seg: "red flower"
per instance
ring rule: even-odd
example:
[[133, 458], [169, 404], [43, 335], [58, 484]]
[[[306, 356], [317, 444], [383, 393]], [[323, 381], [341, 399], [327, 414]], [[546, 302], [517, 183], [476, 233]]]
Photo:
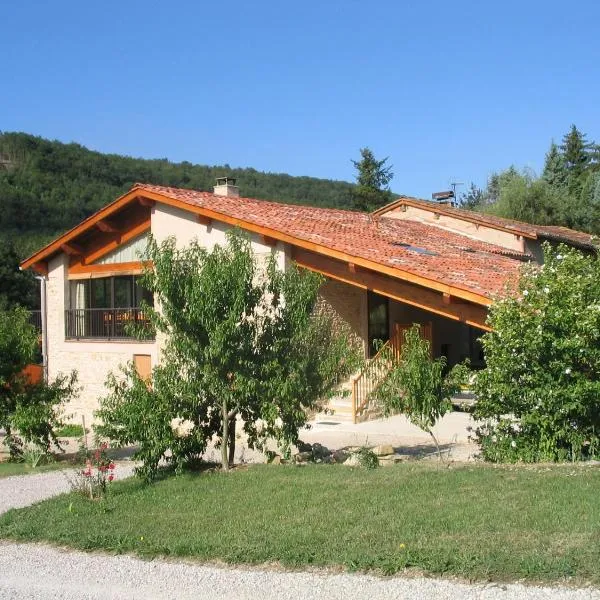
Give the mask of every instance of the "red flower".
[[115, 476], [111, 473], [108, 477], [108, 481], [111, 482], [113, 481], [114, 477]]
[[114, 470], [115, 469], [115, 465], [112, 461], [108, 466], [108, 467], [110, 470]]

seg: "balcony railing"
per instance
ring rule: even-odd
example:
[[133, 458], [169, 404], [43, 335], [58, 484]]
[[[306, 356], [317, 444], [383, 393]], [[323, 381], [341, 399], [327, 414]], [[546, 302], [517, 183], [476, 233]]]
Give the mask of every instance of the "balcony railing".
[[116, 308], [114, 309], [69, 309], [65, 311], [65, 334], [67, 339], [91, 339], [112, 340], [135, 339], [151, 340], [155, 339], [154, 332], [147, 317], [140, 308]]

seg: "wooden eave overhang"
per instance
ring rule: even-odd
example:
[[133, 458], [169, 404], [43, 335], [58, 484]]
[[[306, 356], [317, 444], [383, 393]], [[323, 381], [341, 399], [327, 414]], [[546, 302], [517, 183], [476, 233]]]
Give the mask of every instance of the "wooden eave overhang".
[[138, 201], [143, 198], [146, 206], [153, 201], [201, 216], [204, 223], [209, 219], [229, 224], [260, 235], [265, 239], [278, 241], [359, 267], [432, 290], [481, 306], [489, 306], [492, 302], [491, 298], [481, 294], [374, 261], [334, 249], [273, 228], [257, 224], [244, 219], [231, 216], [209, 208], [199, 206], [141, 187], [134, 188], [28, 258], [21, 263], [21, 269], [33, 268], [39, 270], [47, 269], [47, 261], [54, 255], [62, 251], [60, 247], [72, 241], [99, 222], [109, 218], [129, 204]]

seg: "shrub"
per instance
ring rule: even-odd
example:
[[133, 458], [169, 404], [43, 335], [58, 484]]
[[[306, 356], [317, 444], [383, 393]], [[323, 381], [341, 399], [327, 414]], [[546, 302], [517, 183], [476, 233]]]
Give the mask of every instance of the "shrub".
[[19, 459], [24, 444], [36, 444], [47, 453], [52, 443], [58, 443], [54, 432], [60, 425], [60, 411], [63, 404], [75, 394], [76, 375], [74, 371], [70, 376], [61, 376], [49, 384], [43, 381], [33, 385], [22, 372], [26, 365], [32, 361], [37, 349], [37, 332], [29, 323], [29, 313], [20, 307], [7, 311], [0, 310], [0, 427], [5, 429], [7, 434], [6, 441], [13, 459]]
[[600, 454], [600, 267], [598, 259], [562, 245], [555, 249], [545, 244], [543, 267], [526, 265], [519, 282], [518, 293], [495, 302], [490, 311], [489, 323], [493, 330], [482, 337], [488, 367], [478, 374], [476, 385], [478, 400], [474, 416], [484, 422], [475, 432], [484, 459], [497, 462], [554, 460], [574, 460], [596, 457]]
[[379, 467], [379, 461], [378, 457], [372, 449], [366, 446], [361, 446], [355, 453], [359, 462], [360, 466], [370, 470], [374, 469]]

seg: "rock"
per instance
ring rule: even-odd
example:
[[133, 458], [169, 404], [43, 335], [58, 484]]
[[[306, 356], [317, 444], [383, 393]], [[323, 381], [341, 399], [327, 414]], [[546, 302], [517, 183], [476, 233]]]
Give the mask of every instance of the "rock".
[[310, 452], [298, 452], [298, 453], [294, 455], [294, 461], [297, 463], [303, 463], [312, 460], [313, 456], [314, 455]]
[[322, 459], [326, 457], [331, 455], [331, 451], [324, 446], [318, 443], [314, 443], [312, 446], [312, 454], [315, 459]]
[[343, 450], [335, 450], [337, 451], [333, 452], [332, 457], [333, 461], [338, 464], [343, 463], [347, 460], [350, 455], [349, 453]]
[[385, 456], [394, 454], [394, 449], [392, 445], [388, 444], [385, 444], [374, 447], [372, 450], [377, 456]]
[[276, 465], [280, 465], [282, 462], [282, 457], [279, 455], [275, 455], [271, 461], [270, 460], [270, 464]]
[[295, 444], [298, 450], [298, 452], [311, 452], [312, 450], [312, 445], [301, 440], [297, 440], [299, 441]]
[[355, 454], [351, 454], [343, 463], [343, 465], [352, 467], [356, 467], [360, 466], [360, 462], [359, 457]]

